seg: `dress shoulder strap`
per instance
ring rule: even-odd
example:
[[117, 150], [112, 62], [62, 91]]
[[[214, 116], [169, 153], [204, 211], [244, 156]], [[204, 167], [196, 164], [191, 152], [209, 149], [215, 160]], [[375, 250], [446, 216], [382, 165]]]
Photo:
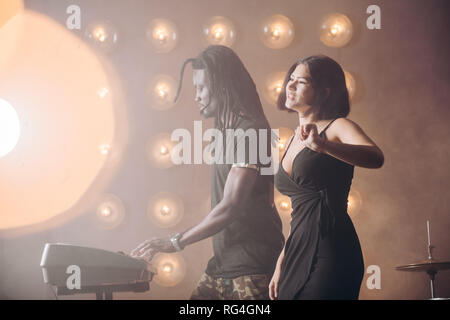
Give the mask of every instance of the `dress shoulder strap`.
[[280, 162], [282, 162], [292, 142], [295, 136], [295, 133], [290, 139], [290, 140], [286, 149], [285, 150]]
[[327, 124], [327, 125], [320, 133], [319, 135], [325, 132], [328, 128], [337, 118], [332, 120]]

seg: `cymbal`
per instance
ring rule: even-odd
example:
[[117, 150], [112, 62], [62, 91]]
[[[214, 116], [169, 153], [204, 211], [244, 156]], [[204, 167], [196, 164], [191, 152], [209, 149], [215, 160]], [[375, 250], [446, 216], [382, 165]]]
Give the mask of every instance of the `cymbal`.
[[402, 271], [419, 272], [424, 271], [428, 272], [430, 271], [434, 271], [450, 269], [450, 261], [427, 260], [426, 260], [419, 262], [401, 266], [397, 266], [395, 270]]

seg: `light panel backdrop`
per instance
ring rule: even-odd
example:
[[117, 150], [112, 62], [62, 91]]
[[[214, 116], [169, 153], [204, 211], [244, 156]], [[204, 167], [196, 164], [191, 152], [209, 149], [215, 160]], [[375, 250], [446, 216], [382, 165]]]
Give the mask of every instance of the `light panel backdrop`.
[[[44, 283], [39, 265], [44, 243], [59, 242], [128, 252], [145, 239], [181, 231], [196, 223], [208, 212], [210, 173], [207, 164], [171, 166], [166, 159], [172, 144], [166, 138], [175, 128], [185, 128], [193, 132], [194, 120], [202, 120], [193, 101], [194, 93], [190, 70], [186, 72], [180, 100], [173, 106], [163, 100], [172, 97], [183, 61], [198, 54], [207, 44], [205, 39], [224, 41], [240, 56], [255, 81], [268, 119], [273, 128], [295, 129], [297, 116], [278, 111], [271, 98], [276, 90], [277, 80], [297, 59], [314, 54], [325, 54], [338, 61], [354, 80], [348, 83], [353, 94], [349, 118], [360, 124], [385, 153], [385, 165], [379, 170], [356, 168], [352, 186], [351, 215], [361, 242], [367, 272], [361, 287], [360, 299], [425, 299], [431, 297], [427, 274], [399, 272], [394, 267], [427, 259], [427, 221], [429, 219], [434, 259], [450, 260], [450, 169], [450, 144], [446, 141], [450, 133], [449, 86], [450, 82], [447, 1], [286, 0], [280, 1], [259, 0], [133, 1], [66, 1], [29, 0], [1, 2], [0, 38], [2, 46], [0, 60], [0, 97], [15, 108], [22, 127], [15, 150], [0, 158], [0, 299], [53, 299], [53, 294]], [[211, 239], [190, 246], [178, 255], [168, 257], [162, 268], [175, 276], [153, 281], [149, 292], [115, 294], [116, 299], [188, 299], [212, 254]], [[339, 48], [322, 43], [319, 32], [322, 19], [333, 12], [345, 15], [353, 25], [350, 41]], [[292, 32], [284, 35], [274, 31], [267, 37], [285, 37], [283, 45], [273, 48], [262, 40], [263, 28], [275, 14], [286, 17]], [[436, 277], [437, 296], [450, 297], [450, 272], [442, 270]], [[366, 11], [371, 4], [381, 8], [381, 29], [368, 29], [366, 22], [371, 14]], [[288, 231], [289, 203], [276, 194], [286, 236]], [[380, 287], [373, 287], [371, 266], [378, 266], [381, 273]], [[80, 28], [72, 28], [77, 21], [70, 18], [79, 8]], [[224, 25], [220, 30], [205, 27], [218, 21]], [[202, 129], [213, 127], [212, 120], [205, 120]], [[93, 296], [77, 295], [66, 299], [87, 299]], [[161, 26], [156, 32], [152, 21]]]

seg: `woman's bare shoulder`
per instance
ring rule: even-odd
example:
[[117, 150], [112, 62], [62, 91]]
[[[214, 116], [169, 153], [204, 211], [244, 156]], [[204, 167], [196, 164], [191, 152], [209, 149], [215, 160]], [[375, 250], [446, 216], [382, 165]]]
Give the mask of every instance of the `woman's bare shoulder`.
[[358, 124], [352, 120], [351, 119], [342, 117], [343, 118], [338, 118], [335, 120], [333, 122], [329, 127], [327, 131], [327, 136], [329, 140], [334, 141], [341, 141], [343, 136], [350, 134], [352, 132], [362, 132], [362, 130]]

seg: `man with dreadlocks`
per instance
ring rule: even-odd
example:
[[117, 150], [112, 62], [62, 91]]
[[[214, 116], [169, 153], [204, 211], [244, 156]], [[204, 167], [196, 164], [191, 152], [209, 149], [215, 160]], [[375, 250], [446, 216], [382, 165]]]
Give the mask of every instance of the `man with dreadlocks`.
[[[170, 237], [145, 241], [132, 252], [132, 256], [143, 258], [150, 261], [156, 252], [171, 252], [180, 251], [186, 246], [212, 236], [214, 255], [208, 263], [207, 267], [190, 299], [269, 299], [268, 286], [275, 267], [276, 261], [284, 243], [281, 221], [273, 202], [273, 175], [261, 175], [260, 170], [265, 165], [258, 159], [255, 164], [249, 162], [249, 153], [259, 146], [248, 143], [245, 147], [244, 162], [235, 162], [231, 164], [214, 163], [212, 167], [211, 204], [212, 210], [200, 223], [182, 233], [178, 233]], [[226, 46], [210, 46], [194, 59], [189, 59], [183, 64], [177, 96], [179, 95], [185, 66], [191, 62], [194, 72], [193, 79], [196, 92], [195, 100], [202, 115], [207, 118], [214, 117], [215, 127], [223, 133], [228, 129], [256, 130], [265, 129], [270, 133], [270, 127], [264, 114], [255, 84], [238, 56]], [[271, 142], [268, 138], [269, 150]], [[235, 138], [230, 141], [235, 144]]]

